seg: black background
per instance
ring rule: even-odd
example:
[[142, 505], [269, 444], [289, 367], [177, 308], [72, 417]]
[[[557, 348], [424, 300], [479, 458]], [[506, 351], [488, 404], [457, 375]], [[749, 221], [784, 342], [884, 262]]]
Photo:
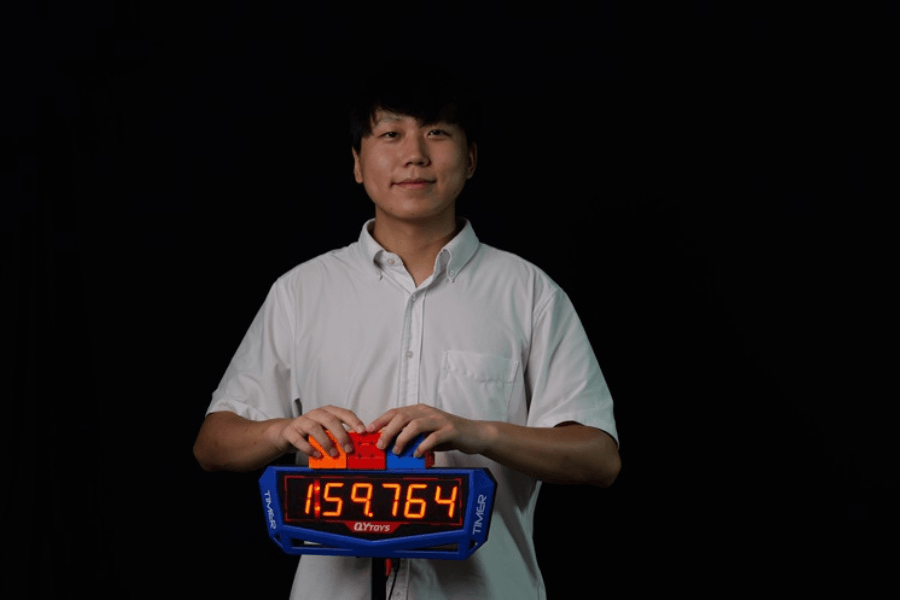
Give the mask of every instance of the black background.
[[113, 2], [45, 2], [7, 18], [4, 132], [0, 169], [5, 474], [3, 546], [9, 550], [0, 596], [33, 598], [287, 597], [294, 565], [266, 539], [255, 474], [206, 474], [197, 467], [190, 450], [211, 394], [273, 279], [299, 262], [354, 241], [372, 206], [352, 179], [343, 102], [350, 83], [388, 56], [427, 58], [466, 67], [483, 85], [487, 117], [478, 170], [459, 206], [483, 242], [515, 252], [541, 266], [570, 294], [587, 329], [615, 397], [624, 468], [611, 490], [545, 486], [536, 515], [536, 542], [550, 598], [581, 590], [627, 594], [651, 588], [721, 594], [752, 588], [802, 591], [869, 586], [888, 563], [878, 541], [890, 537], [898, 488], [886, 390], [865, 387], [892, 364], [877, 344], [891, 341], [876, 311], [891, 277], [878, 261], [888, 246], [886, 222], [873, 209], [890, 198], [877, 177], [890, 162], [881, 145], [889, 137], [889, 34], [897, 29], [897, 9], [768, 8], [764, 3], [726, 10], [714, 2], [647, 4], [605, 2], [577, 10], [556, 2], [532, 11], [483, 5], [462, 15], [438, 5], [355, 8], [284, 2], [157, 3]]

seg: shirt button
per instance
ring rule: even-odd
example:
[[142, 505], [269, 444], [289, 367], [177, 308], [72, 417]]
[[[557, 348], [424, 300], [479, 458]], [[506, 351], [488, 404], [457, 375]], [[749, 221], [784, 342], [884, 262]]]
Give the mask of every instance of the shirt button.
[[389, 258], [387, 261], [387, 263], [391, 265], [395, 264], [395, 260], [393, 258]]
[[413, 353], [412, 351], [408, 351], [406, 354], [406, 356], [409, 360], [410, 359], [413, 357]]

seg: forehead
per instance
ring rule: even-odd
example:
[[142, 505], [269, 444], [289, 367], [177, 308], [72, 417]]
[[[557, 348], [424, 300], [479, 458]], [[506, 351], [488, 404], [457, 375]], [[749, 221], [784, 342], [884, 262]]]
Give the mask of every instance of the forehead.
[[[415, 124], [420, 126], [428, 124], [432, 124], [440, 122], [443, 123], [440, 119], [427, 123], [416, 117], [409, 115], [381, 109], [376, 109], [371, 118], [371, 126], [374, 127], [384, 124], [393, 124], [408, 123]], [[453, 125], [449, 123], [447, 125]]]
[[406, 120], [415, 120], [411, 116], [384, 110], [382, 109], [376, 109], [372, 115], [371, 121], [374, 126], [383, 123], [397, 123]]

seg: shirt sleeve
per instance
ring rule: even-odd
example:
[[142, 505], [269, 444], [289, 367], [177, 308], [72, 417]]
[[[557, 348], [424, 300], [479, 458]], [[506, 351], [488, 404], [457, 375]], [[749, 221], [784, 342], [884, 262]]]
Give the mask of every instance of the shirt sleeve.
[[212, 412], [231, 411], [245, 418], [258, 421], [274, 418], [294, 416], [295, 406], [291, 397], [291, 377], [292, 327], [286, 309], [285, 290], [276, 283], [270, 290], [264, 303], [256, 315], [225, 372], [219, 385], [214, 392], [207, 414]]
[[568, 296], [556, 287], [546, 304], [538, 310], [533, 327], [532, 341], [526, 373], [526, 383], [531, 393], [528, 424], [537, 427], [550, 427], [571, 421], [603, 430], [614, 438], [618, 445], [618, 437], [613, 410], [612, 396], [582, 324]]

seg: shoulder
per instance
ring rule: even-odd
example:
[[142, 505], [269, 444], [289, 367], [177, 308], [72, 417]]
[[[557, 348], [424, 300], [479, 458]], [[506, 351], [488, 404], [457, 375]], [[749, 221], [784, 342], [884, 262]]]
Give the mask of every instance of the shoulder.
[[338, 278], [359, 277], [364, 271], [364, 264], [357, 242], [347, 246], [326, 252], [298, 264], [277, 278], [273, 285], [277, 287], [285, 287], [289, 288], [302, 286], [306, 287], [323, 281], [330, 278]]
[[518, 275], [535, 276], [550, 280], [550, 277], [538, 266], [532, 262], [514, 253], [496, 247], [489, 244], [480, 243], [478, 253], [486, 263], [492, 266], [500, 266], [504, 268], [511, 268], [515, 270]]
[[356, 243], [315, 256], [298, 264], [278, 277], [272, 284], [269, 293], [269, 301], [281, 306], [287, 311], [295, 311], [298, 306], [317, 306], [345, 290], [351, 289], [365, 278], [373, 278], [372, 269], [367, 270], [361, 254]]
[[482, 243], [473, 261], [479, 276], [492, 278], [499, 283], [524, 291], [529, 290], [536, 300], [542, 299], [546, 301], [555, 296], [564, 293], [560, 287], [542, 268], [514, 253]]

